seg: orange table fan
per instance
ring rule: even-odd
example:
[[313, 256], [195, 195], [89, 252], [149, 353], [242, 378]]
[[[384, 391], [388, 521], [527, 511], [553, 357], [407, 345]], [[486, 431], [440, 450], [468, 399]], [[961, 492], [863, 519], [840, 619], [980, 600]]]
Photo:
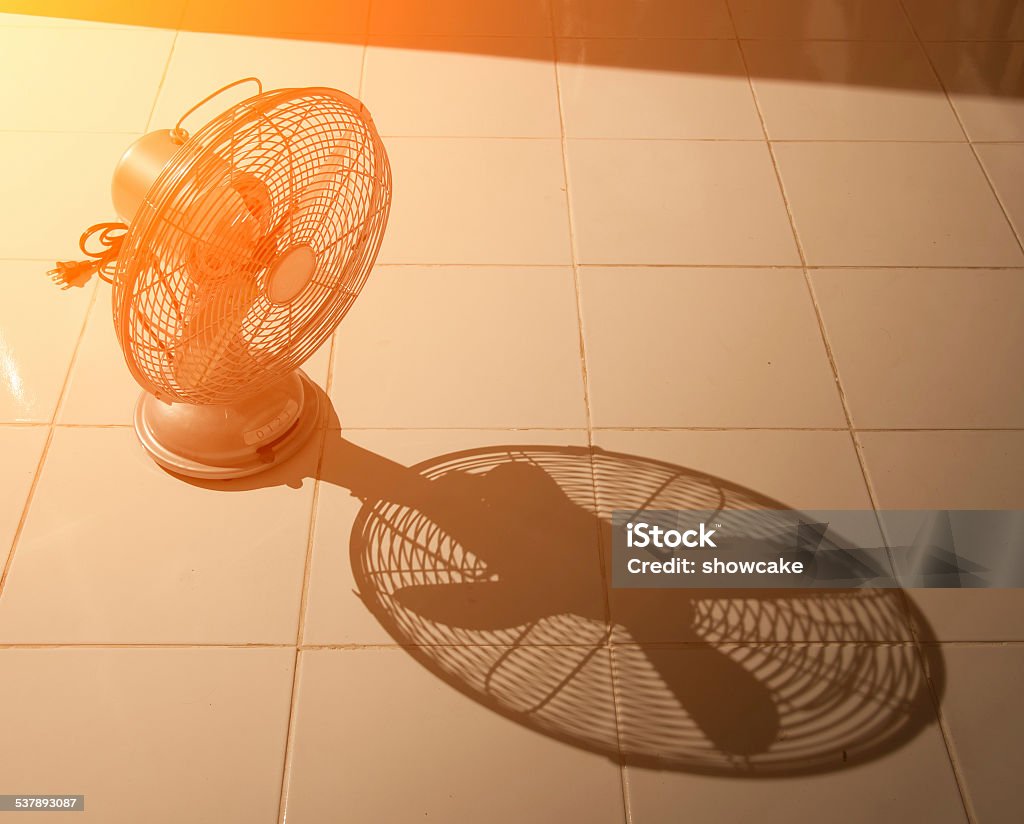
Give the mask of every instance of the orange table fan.
[[[293, 88], [265, 92], [257, 79], [248, 77], [215, 92], [184, 115], [175, 129], [150, 132], [131, 145], [116, 165], [112, 188], [114, 208], [125, 223], [98, 224], [84, 234], [80, 246], [90, 260], [59, 263], [50, 274], [63, 286], [78, 285], [97, 272], [112, 284], [113, 322], [128, 368], [143, 390], [135, 410], [134, 427], [144, 447], [159, 464], [176, 473], [203, 478], [232, 478], [256, 473], [292, 455], [316, 428], [322, 412], [321, 394], [298, 367], [330, 337], [359, 294], [379, 251], [389, 212], [392, 188], [387, 154], [366, 108], [355, 98], [332, 88]], [[180, 128], [183, 119], [225, 89], [249, 81], [259, 84], [259, 93], [222, 112], [191, 136]], [[105, 247], [99, 252], [86, 248], [93, 236]]]

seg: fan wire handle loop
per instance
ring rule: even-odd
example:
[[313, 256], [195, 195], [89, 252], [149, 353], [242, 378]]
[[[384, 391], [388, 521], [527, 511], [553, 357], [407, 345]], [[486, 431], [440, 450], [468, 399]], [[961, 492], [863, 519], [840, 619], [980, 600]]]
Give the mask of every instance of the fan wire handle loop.
[[188, 109], [178, 120], [172, 132], [181, 135], [188, 135], [182, 128], [182, 123], [193, 113], [210, 101], [224, 92], [239, 85], [249, 82], [255, 83], [259, 90], [259, 94], [263, 94], [263, 88], [262, 81], [255, 77], [246, 77], [227, 84], [214, 91]]
[[[74, 286], [83, 287], [95, 272], [108, 283], [112, 283], [114, 271], [123, 240], [128, 230], [127, 224], [120, 222], [105, 222], [93, 225], [80, 236], [79, 247], [81, 251], [89, 259], [74, 261], [58, 261], [55, 268], [48, 271], [50, 278], [64, 290]], [[101, 248], [95, 251], [88, 249], [88, 243], [95, 236]]]

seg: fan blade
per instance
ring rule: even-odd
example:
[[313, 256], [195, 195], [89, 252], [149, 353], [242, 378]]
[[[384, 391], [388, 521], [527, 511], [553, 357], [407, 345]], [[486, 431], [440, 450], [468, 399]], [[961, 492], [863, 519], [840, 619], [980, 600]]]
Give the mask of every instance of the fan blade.
[[[644, 654], [682, 709], [713, 745], [724, 755], [747, 758], [767, 752], [779, 738], [781, 727], [780, 710], [772, 693], [770, 684], [729, 656], [726, 651], [712, 645], [703, 648], [698, 657], [679, 655], [678, 650], [653, 646], [644, 647]], [[686, 665], [692, 660], [699, 662], [699, 671], [695, 671]]]
[[[297, 225], [324, 223], [329, 219], [336, 221], [330, 234], [340, 237], [351, 234], [351, 230], [365, 221], [368, 205], [361, 196], [362, 188], [357, 181], [358, 176], [372, 174], [372, 170], [364, 153], [347, 141], [341, 141], [336, 144], [331, 152], [296, 198], [293, 209], [289, 213], [289, 230], [293, 237]], [[337, 211], [339, 203], [345, 207], [343, 211]], [[354, 238], [349, 246], [355, 246], [358, 240]]]
[[231, 186], [222, 186], [209, 196], [208, 205], [216, 208], [203, 225], [189, 253], [186, 269], [194, 284], [194, 297], [189, 303], [180, 338], [174, 352], [174, 377], [180, 388], [190, 392], [201, 391], [205, 383], [224, 367], [237, 362], [246, 345], [240, 333], [246, 317], [260, 296], [259, 282], [251, 266], [251, 256], [256, 247], [260, 226], [242, 195]]
[[245, 319], [261, 294], [256, 280], [249, 272], [240, 272], [228, 282], [221, 278], [217, 286], [208, 286], [208, 294], [196, 301], [196, 305], [184, 324], [182, 338], [174, 353], [175, 378], [180, 387], [192, 392], [200, 391], [210, 377], [232, 364], [237, 364], [241, 355], [247, 348], [241, 332]]

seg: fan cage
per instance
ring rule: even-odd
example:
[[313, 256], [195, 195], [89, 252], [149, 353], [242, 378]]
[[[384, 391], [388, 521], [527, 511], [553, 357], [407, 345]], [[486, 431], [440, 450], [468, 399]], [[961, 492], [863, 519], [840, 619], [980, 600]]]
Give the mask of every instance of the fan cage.
[[[226, 110], [189, 139], [156, 180], [125, 237], [114, 278], [113, 311], [117, 335], [131, 373], [143, 388], [164, 400], [203, 404], [229, 403], [257, 393], [286, 376], [317, 350], [331, 335], [360, 293], [381, 245], [391, 202], [391, 174], [385, 148], [363, 103], [344, 93], [330, 88], [282, 89], [257, 95]], [[311, 249], [316, 263], [308, 281], [287, 301], [275, 302], [268, 291], [275, 262], [290, 249]]]

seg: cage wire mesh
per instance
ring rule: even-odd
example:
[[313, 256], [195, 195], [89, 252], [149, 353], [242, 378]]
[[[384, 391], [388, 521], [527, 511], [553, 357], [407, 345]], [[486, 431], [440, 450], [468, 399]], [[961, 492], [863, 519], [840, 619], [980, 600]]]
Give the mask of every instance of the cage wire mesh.
[[[131, 372], [142, 385], [160, 398], [193, 403], [222, 404], [255, 394], [297, 367], [327, 340], [361, 291], [381, 244], [391, 200], [391, 173], [384, 147], [362, 103], [334, 89], [286, 89], [259, 94], [228, 109], [192, 136], [154, 185], [125, 238], [114, 279], [113, 302], [115, 326]], [[275, 264], [287, 251], [303, 248], [315, 263], [311, 276], [298, 293], [278, 301], [268, 283]]]

